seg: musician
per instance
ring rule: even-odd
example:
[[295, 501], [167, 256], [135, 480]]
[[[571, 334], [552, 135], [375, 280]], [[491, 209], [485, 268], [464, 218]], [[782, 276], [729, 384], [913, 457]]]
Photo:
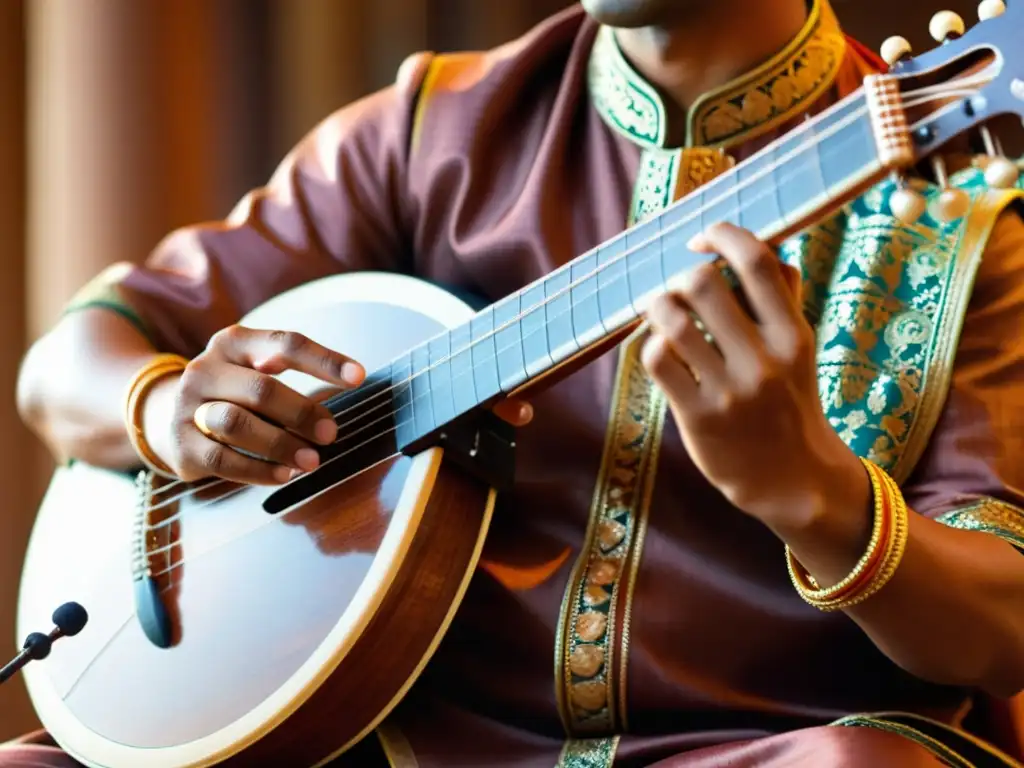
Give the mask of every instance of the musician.
[[[640, 335], [531, 401], [505, 407], [504, 416], [520, 424], [517, 487], [501, 497], [481, 565], [446, 640], [411, 694], [348, 762], [422, 766], [904, 766], [1008, 764], [1012, 741], [981, 718], [1024, 688], [1024, 234], [1012, 191], [989, 188], [979, 168], [951, 175], [948, 191], [925, 179], [918, 188], [930, 210], [912, 225], [893, 215], [895, 183], [887, 181], [775, 251], [735, 226], [711, 226], [690, 246], [722, 257], [729, 268], [699, 266], [649, 309], [650, 334]], [[843, 34], [826, 0], [584, 0], [505, 47], [483, 54], [411, 56], [392, 86], [329, 116], [286, 158], [267, 186], [244, 198], [227, 220], [170, 234], [143, 266], [117, 265], [84, 289], [56, 326], [31, 349], [21, 371], [19, 401], [23, 417], [58, 457], [120, 469], [154, 466], [190, 480], [210, 475], [271, 485], [316, 465], [312, 446], [335, 438], [327, 411], [263, 376], [293, 367], [340, 387], [358, 386], [365, 373], [356, 361], [294, 335], [250, 330], [234, 325], [245, 312], [290, 287], [348, 269], [403, 271], [496, 300], [663, 208], [729, 159], [741, 160], [856, 88], [881, 62]], [[139, 436], [130, 440], [124, 417], [124, 389], [162, 352], [189, 358], [184, 372], [170, 367], [142, 405]], [[51, 746], [15, 746], [0, 765], [70, 764]], [[942, 192], [966, 194], [967, 211], [948, 210]], [[267, 455], [274, 463], [253, 461], [230, 446]]]

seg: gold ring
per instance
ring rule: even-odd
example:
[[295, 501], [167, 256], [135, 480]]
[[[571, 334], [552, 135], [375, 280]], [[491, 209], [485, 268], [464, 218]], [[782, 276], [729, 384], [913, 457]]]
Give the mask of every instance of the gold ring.
[[665, 342], [670, 355], [675, 360], [687, 371], [698, 386], [700, 383], [700, 373], [692, 367], [677, 350], [674, 345], [666, 340]]
[[214, 404], [214, 402], [203, 402], [195, 411], [193, 417], [193, 422], [200, 433], [209, 438], [216, 439], [213, 430], [207, 425], [207, 414]]

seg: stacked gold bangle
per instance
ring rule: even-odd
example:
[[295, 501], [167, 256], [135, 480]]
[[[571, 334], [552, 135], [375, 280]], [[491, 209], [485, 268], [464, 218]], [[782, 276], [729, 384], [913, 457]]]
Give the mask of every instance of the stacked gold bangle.
[[828, 588], [821, 588], [799, 563], [787, 546], [786, 554], [789, 573], [794, 586], [804, 600], [823, 611], [832, 611], [846, 609], [863, 602], [882, 589], [893, 576], [903, 556], [908, 534], [908, 509], [898, 486], [885, 471], [869, 460], [862, 459], [872, 484], [874, 504], [874, 519], [871, 537], [866, 551], [850, 573], [843, 580]]
[[161, 354], [153, 357], [133, 376], [126, 389], [124, 412], [126, 428], [129, 439], [136, 453], [145, 466], [155, 473], [171, 479], [175, 477], [170, 468], [155, 455], [145, 438], [142, 415], [142, 408], [146, 397], [157, 382], [167, 376], [182, 372], [186, 367], [189, 361], [182, 356], [170, 354]]

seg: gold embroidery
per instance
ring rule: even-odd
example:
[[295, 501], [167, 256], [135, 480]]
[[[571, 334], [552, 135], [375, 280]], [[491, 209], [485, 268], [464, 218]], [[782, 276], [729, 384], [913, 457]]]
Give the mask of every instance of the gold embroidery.
[[[991, 190], [978, 195], [961, 231], [957, 251], [957, 268], [948, 279], [943, 312], [933, 342], [933, 354], [925, 371], [918, 412], [907, 436], [899, 462], [895, 465], [893, 477], [899, 482], [907, 478], [923, 452], [942, 411], [951, 381], [953, 366], [965, 315], [972, 292], [975, 277], [990, 235], [999, 215], [1014, 200], [1024, 196], [1020, 190], [1007, 191]], [[922, 259], [909, 274], [911, 284], [918, 288], [925, 283], [923, 272], [928, 272], [928, 259]], [[956, 179], [960, 183], [972, 184], [984, 182], [966, 174]]]
[[[685, 146], [728, 146], [754, 138], [809, 108], [835, 82], [845, 54], [846, 42], [828, 0], [815, 0], [803, 29], [784, 50], [760, 67], [728, 84], [701, 97], [689, 110]], [[658, 92], [636, 72], [622, 54], [611, 28], [603, 27], [596, 37], [588, 67], [589, 91], [599, 113], [610, 126], [646, 149], [665, 148], [667, 139], [666, 110]]]
[[604, 738], [568, 740], [562, 748], [556, 768], [609, 768], [613, 765], [619, 740], [618, 736]]
[[[887, 181], [875, 187], [830, 220], [787, 241], [779, 250], [786, 262], [802, 268], [805, 308], [816, 327], [819, 393], [825, 414], [834, 428], [856, 454], [877, 462], [900, 483], [909, 476], [936, 424], [950, 383], [953, 360], [970, 291], [989, 232], [999, 212], [1018, 192], [989, 192], [979, 171], [969, 169], [953, 176], [951, 182], [970, 194], [974, 202], [967, 218], [946, 224], [926, 216], [913, 226], [905, 226], [893, 218], [887, 204], [895, 186]], [[929, 200], [941, 192], [934, 186], [921, 187]]]
[[375, 733], [380, 743], [390, 768], [418, 768], [418, 761], [409, 741], [398, 727], [390, 719], [384, 721], [375, 729]]
[[701, 97], [690, 109], [686, 145], [717, 146], [742, 140], [746, 141], [764, 133], [814, 104], [834, 82], [846, 52], [846, 40], [827, 0], [814, 3], [805, 26], [789, 46], [759, 68], [739, 79]]
[[671, 199], [677, 200], [695, 191], [702, 186], [734, 167], [736, 161], [722, 149], [712, 149], [701, 147], [684, 149], [680, 153], [679, 173], [676, 178], [674, 193]]
[[[953, 766], [971, 768], [975, 765], [1000, 766], [1007, 768], [1024, 768], [1023, 764], [990, 744], [962, 729], [918, 714], [894, 711], [850, 715], [833, 722], [831, 726], [860, 727], [872, 727], [898, 734], [910, 739], [921, 745]], [[962, 752], [967, 752], [983, 757], [985, 763], [972, 763]]]
[[[664, 396], [647, 375], [639, 359], [642, 337], [635, 335], [620, 347], [619, 368], [601, 469], [594, 496], [585, 542], [565, 592], [556, 644], [556, 688], [560, 712], [567, 734], [575, 735], [616, 733], [624, 723], [624, 672], [628, 648], [629, 616], [632, 593], [632, 581], [640, 556], [665, 412]], [[621, 640], [617, 626], [622, 612]], [[624, 605], [621, 587], [627, 585]]]
[[734, 166], [736, 161], [722, 149], [690, 148], [679, 150], [646, 149], [642, 152], [638, 177], [635, 187], [629, 218], [629, 224], [642, 221], [662, 211], [672, 202], [686, 196]]
[[954, 528], [984, 532], [996, 535], [1024, 551], [1024, 510], [993, 498], [984, 498], [971, 505], [953, 510], [938, 517], [937, 521]]
[[894, 733], [917, 743], [952, 768], [977, 768], [961, 755], [938, 740], [910, 726], [870, 716], [852, 716], [832, 724], [837, 726], [852, 727], [867, 727]]

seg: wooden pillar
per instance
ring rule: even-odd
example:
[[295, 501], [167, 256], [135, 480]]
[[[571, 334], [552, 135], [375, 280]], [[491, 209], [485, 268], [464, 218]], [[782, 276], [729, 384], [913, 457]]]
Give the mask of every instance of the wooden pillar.
[[30, 122], [31, 135], [29, 249], [30, 334], [39, 335], [53, 323], [67, 299], [103, 267], [116, 260], [142, 260], [169, 229], [227, 211], [214, 211], [212, 191], [220, 182], [214, 131], [216, 91], [210, 75], [226, 59], [214, 37], [211, 6], [201, 0], [178, 0], [172, 4], [117, 0], [91, 0], [87, 3], [68, 3], [63, 0], [33, 0], [28, 6]]
[[339, 108], [371, 92], [394, 82], [400, 64], [408, 55], [427, 49], [428, 0], [375, 0], [371, 3], [355, 0], [272, 0], [270, 29], [272, 37], [274, 128], [273, 153], [278, 160], [316, 124]]
[[[15, 607], [21, 562], [34, 509], [33, 487], [24, 481], [31, 473], [31, 441], [15, 410], [15, 387], [18, 364], [25, 347], [25, 203], [25, 55], [24, 36], [26, 0], [7, 0], [0, 3], [0, 168], [4, 169], [0, 177], [0, 372], [0, 486], [3, 490], [3, 504], [0, 510], [0, 663], [5, 663], [15, 652]], [[38, 726], [20, 681], [12, 681], [0, 688], [0, 742]]]
[[367, 58], [369, 46], [365, 44], [367, 36], [365, 27], [370, 5], [360, 0], [274, 0], [271, 9], [271, 95], [273, 106], [272, 151], [276, 160], [280, 160], [314, 126], [338, 108], [364, 95], [370, 89]]

